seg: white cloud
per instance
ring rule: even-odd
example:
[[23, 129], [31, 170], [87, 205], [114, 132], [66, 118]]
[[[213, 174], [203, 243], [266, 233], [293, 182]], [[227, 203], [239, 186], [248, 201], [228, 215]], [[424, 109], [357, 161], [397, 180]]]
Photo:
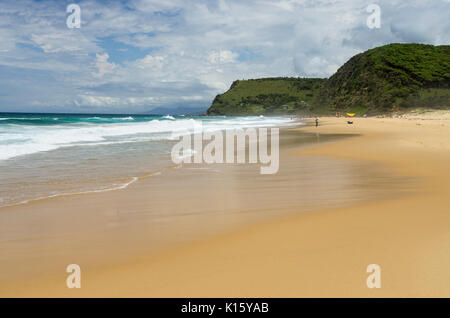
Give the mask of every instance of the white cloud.
[[80, 95], [73, 103], [78, 106], [104, 107], [131, 106], [139, 106], [153, 103], [156, 99], [153, 97], [129, 97], [125, 98], [106, 96], [81, 95]]
[[238, 54], [231, 52], [233, 51], [227, 50], [221, 50], [219, 51], [214, 51], [209, 54], [208, 58], [210, 63], [214, 64], [229, 63], [233, 63], [238, 56]]
[[[23, 1], [0, 2], [0, 71], [9, 76], [0, 83], [0, 104], [35, 104], [68, 105], [67, 100], [74, 100], [78, 103], [98, 107], [124, 107], [124, 111], [139, 110], [147, 105], [174, 106], [184, 103], [197, 103], [206, 105], [215, 95], [226, 90], [235, 79], [275, 76], [305, 76], [328, 77], [352, 55], [373, 47], [393, 42], [420, 42], [434, 44], [446, 44], [450, 43], [449, 1], [443, 0], [383, 0], [377, 1], [381, 8], [381, 29], [371, 30], [366, 27], [368, 1], [364, 0], [221, 0], [217, 1], [187, 0], [131, 0], [125, 3], [90, 0], [80, 1], [82, 25], [80, 29], [67, 29], [65, 4], [57, 1]], [[36, 87], [34, 94], [20, 95], [25, 77], [29, 86]], [[101, 42], [104, 38], [114, 40], [118, 47]]]
[[120, 104], [120, 98], [116, 98], [108, 96], [96, 96], [80, 95], [78, 100], [73, 101], [77, 105], [85, 105], [97, 107], [100, 106], [115, 106]]
[[189, 101], [200, 101], [204, 100], [204, 97], [196, 95], [197, 96], [181, 96], [182, 100]]
[[78, 46], [78, 42], [71, 39], [69, 34], [65, 33], [55, 33], [53, 34], [31, 34], [31, 40], [36, 44], [46, 53], [54, 53], [65, 52], [78, 51], [82, 49]]
[[117, 66], [113, 63], [108, 62], [109, 57], [108, 53], [100, 54], [96, 53], [96, 62], [97, 72], [92, 74], [94, 77], [101, 78], [106, 74], [111, 73], [115, 70]]
[[135, 61], [135, 63], [138, 68], [145, 69], [153, 69], [151, 68], [161, 69], [163, 66], [164, 61], [164, 57], [162, 56], [157, 56], [147, 55], [142, 59]]

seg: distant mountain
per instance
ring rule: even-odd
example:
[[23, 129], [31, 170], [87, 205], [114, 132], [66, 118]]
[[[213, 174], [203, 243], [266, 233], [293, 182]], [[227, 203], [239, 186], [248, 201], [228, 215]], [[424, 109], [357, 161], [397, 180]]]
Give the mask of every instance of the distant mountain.
[[391, 44], [372, 49], [353, 57], [328, 79], [288, 78], [273, 78], [239, 81], [235, 81], [227, 92], [217, 95], [207, 113], [208, 115], [287, 114], [323, 114], [338, 112], [354, 112], [358, 114], [375, 114], [407, 109], [411, 107], [421, 107], [450, 108], [450, 45], [438, 46], [418, 44]]
[[206, 113], [207, 107], [179, 107], [175, 108], [163, 107], [160, 107], [153, 109], [150, 111], [144, 113], [144, 114], [165, 115], [201, 115]]

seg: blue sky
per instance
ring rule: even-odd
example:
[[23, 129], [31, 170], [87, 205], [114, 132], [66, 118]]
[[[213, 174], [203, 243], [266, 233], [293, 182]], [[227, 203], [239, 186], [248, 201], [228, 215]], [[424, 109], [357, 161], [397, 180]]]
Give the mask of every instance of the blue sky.
[[[277, 76], [329, 77], [351, 56], [373, 47], [394, 42], [415, 42], [441, 45], [450, 43], [450, 0], [371, 1], [355, 0], [222, 0], [216, 1], [186, 0], [72, 1], [0, 1], [0, 111], [120, 113], [136, 113], [147, 112], [157, 107], [207, 107], [216, 94], [224, 92], [235, 79]], [[69, 29], [66, 24], [66, 6], [73, 2], [81, 7], [81, 28]], [[381, 10], [381, 28], [367, 28], [367, 5], [377, 3]]]

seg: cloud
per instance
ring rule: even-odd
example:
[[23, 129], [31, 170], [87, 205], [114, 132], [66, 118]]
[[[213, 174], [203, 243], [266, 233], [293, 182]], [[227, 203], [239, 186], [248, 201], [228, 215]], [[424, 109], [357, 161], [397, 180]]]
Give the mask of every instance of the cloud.
[[214, 51], [209, 54], [208, 58], [210, 63], [214, 64], [229, 63], [233, 63], [238, 56], [238, 54], [233, 52], [229, 50], [223, 50], [219, 51]]
[[92, 73], [93, 76], [98, 78], [102, 78], [105, 74], [111, 73], [115, 70], [117, 66], [113, 63], [109, 63], [108, 61], [109, 57], [108, 53], [98, 54], [97, 52], [96, 57], [96, 62], [97, 72]]
[[80, 42], [72, 41], [68, 33], [55, 33], [51, 34], [31, 34], [31, 40], [38, 46], [46, 53], [52, 53], [67, 52], [78, 51], [82, 48], [77, 44]]
[[157, 56], [147, 55], [142, 59], [135, 61], [136, 68], [137, 67], [141, 69], [152, 69], [156, 68], [157, 69], [161, 69], [163, 66], [164, 61], [164, 57], [162, 56]]
[[120, 98], [113, 97], [107, 96], [96, 96], [80, 95], [78, 99], [74, 101], [75, 105], [92, 106], [96, 107], [101, 106], [113, 106], [120, 105]]
[[114, 107], [126, 105], [138, 106], [151, 104], [156, 99], [153, 97], [129, 97], [125, 98], [106, 96], [97, 96], [83, 95], [79, 95], [77, 99], [74, 102], [75, 105], [80, 106], [104, 107]]
[[[136, 0], [109, 2], [98, 0], [84, 0], [77, 2], [81, 9], [81, 29], [68, 29], [66, 25], [66, 3], [54, 0], [40, 1], [20, 0], [0, 3], [0, 69], [8, 71], [5, 76], [0, 76], [0, 110], [16, 111], [20, 110], [37, 111], [49, 109], [63, 111], [73, 111], [75, 107], [83, 107], [83, 111], [141, 112], [158, 106], [177, 107], [185, 104], [207, 106], [217, 93], [223, 93], [235, 79], [277, 76], [303, 76], [328, 77], [351, 56], [373, 47], [394, 42], [419, 42], [439, 45], [450, 43], [450, 26], [448, 16], [450, 2], [446, 0], [381, 0], [376, 2], [381, 8], [381, 29], [369, 29], [366, 25], [368, 1], [364, 0], [220, 0], [216, 1], [198, 0]], [[25, 88], [33, 93], [21, 94]]]

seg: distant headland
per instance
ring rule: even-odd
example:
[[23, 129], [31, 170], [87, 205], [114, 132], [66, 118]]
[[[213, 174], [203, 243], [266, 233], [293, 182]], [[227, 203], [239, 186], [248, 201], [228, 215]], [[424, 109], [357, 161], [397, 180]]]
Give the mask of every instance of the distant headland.
[[337, 112], [351, 112], [360, 115], [372, 115], [402, 111], [414, 108], [427, 108], [450, 109], [450, 45], [437, 46], [421, 44], [388, 44], [353, 56], [329, 78], [290, 78], [286, 77], [240, 80], [234, 81], [227, 92], [217, 95], [207, 111], [207, 115], [268, 115], [289, 114], [296, 115], [333, 114]]

